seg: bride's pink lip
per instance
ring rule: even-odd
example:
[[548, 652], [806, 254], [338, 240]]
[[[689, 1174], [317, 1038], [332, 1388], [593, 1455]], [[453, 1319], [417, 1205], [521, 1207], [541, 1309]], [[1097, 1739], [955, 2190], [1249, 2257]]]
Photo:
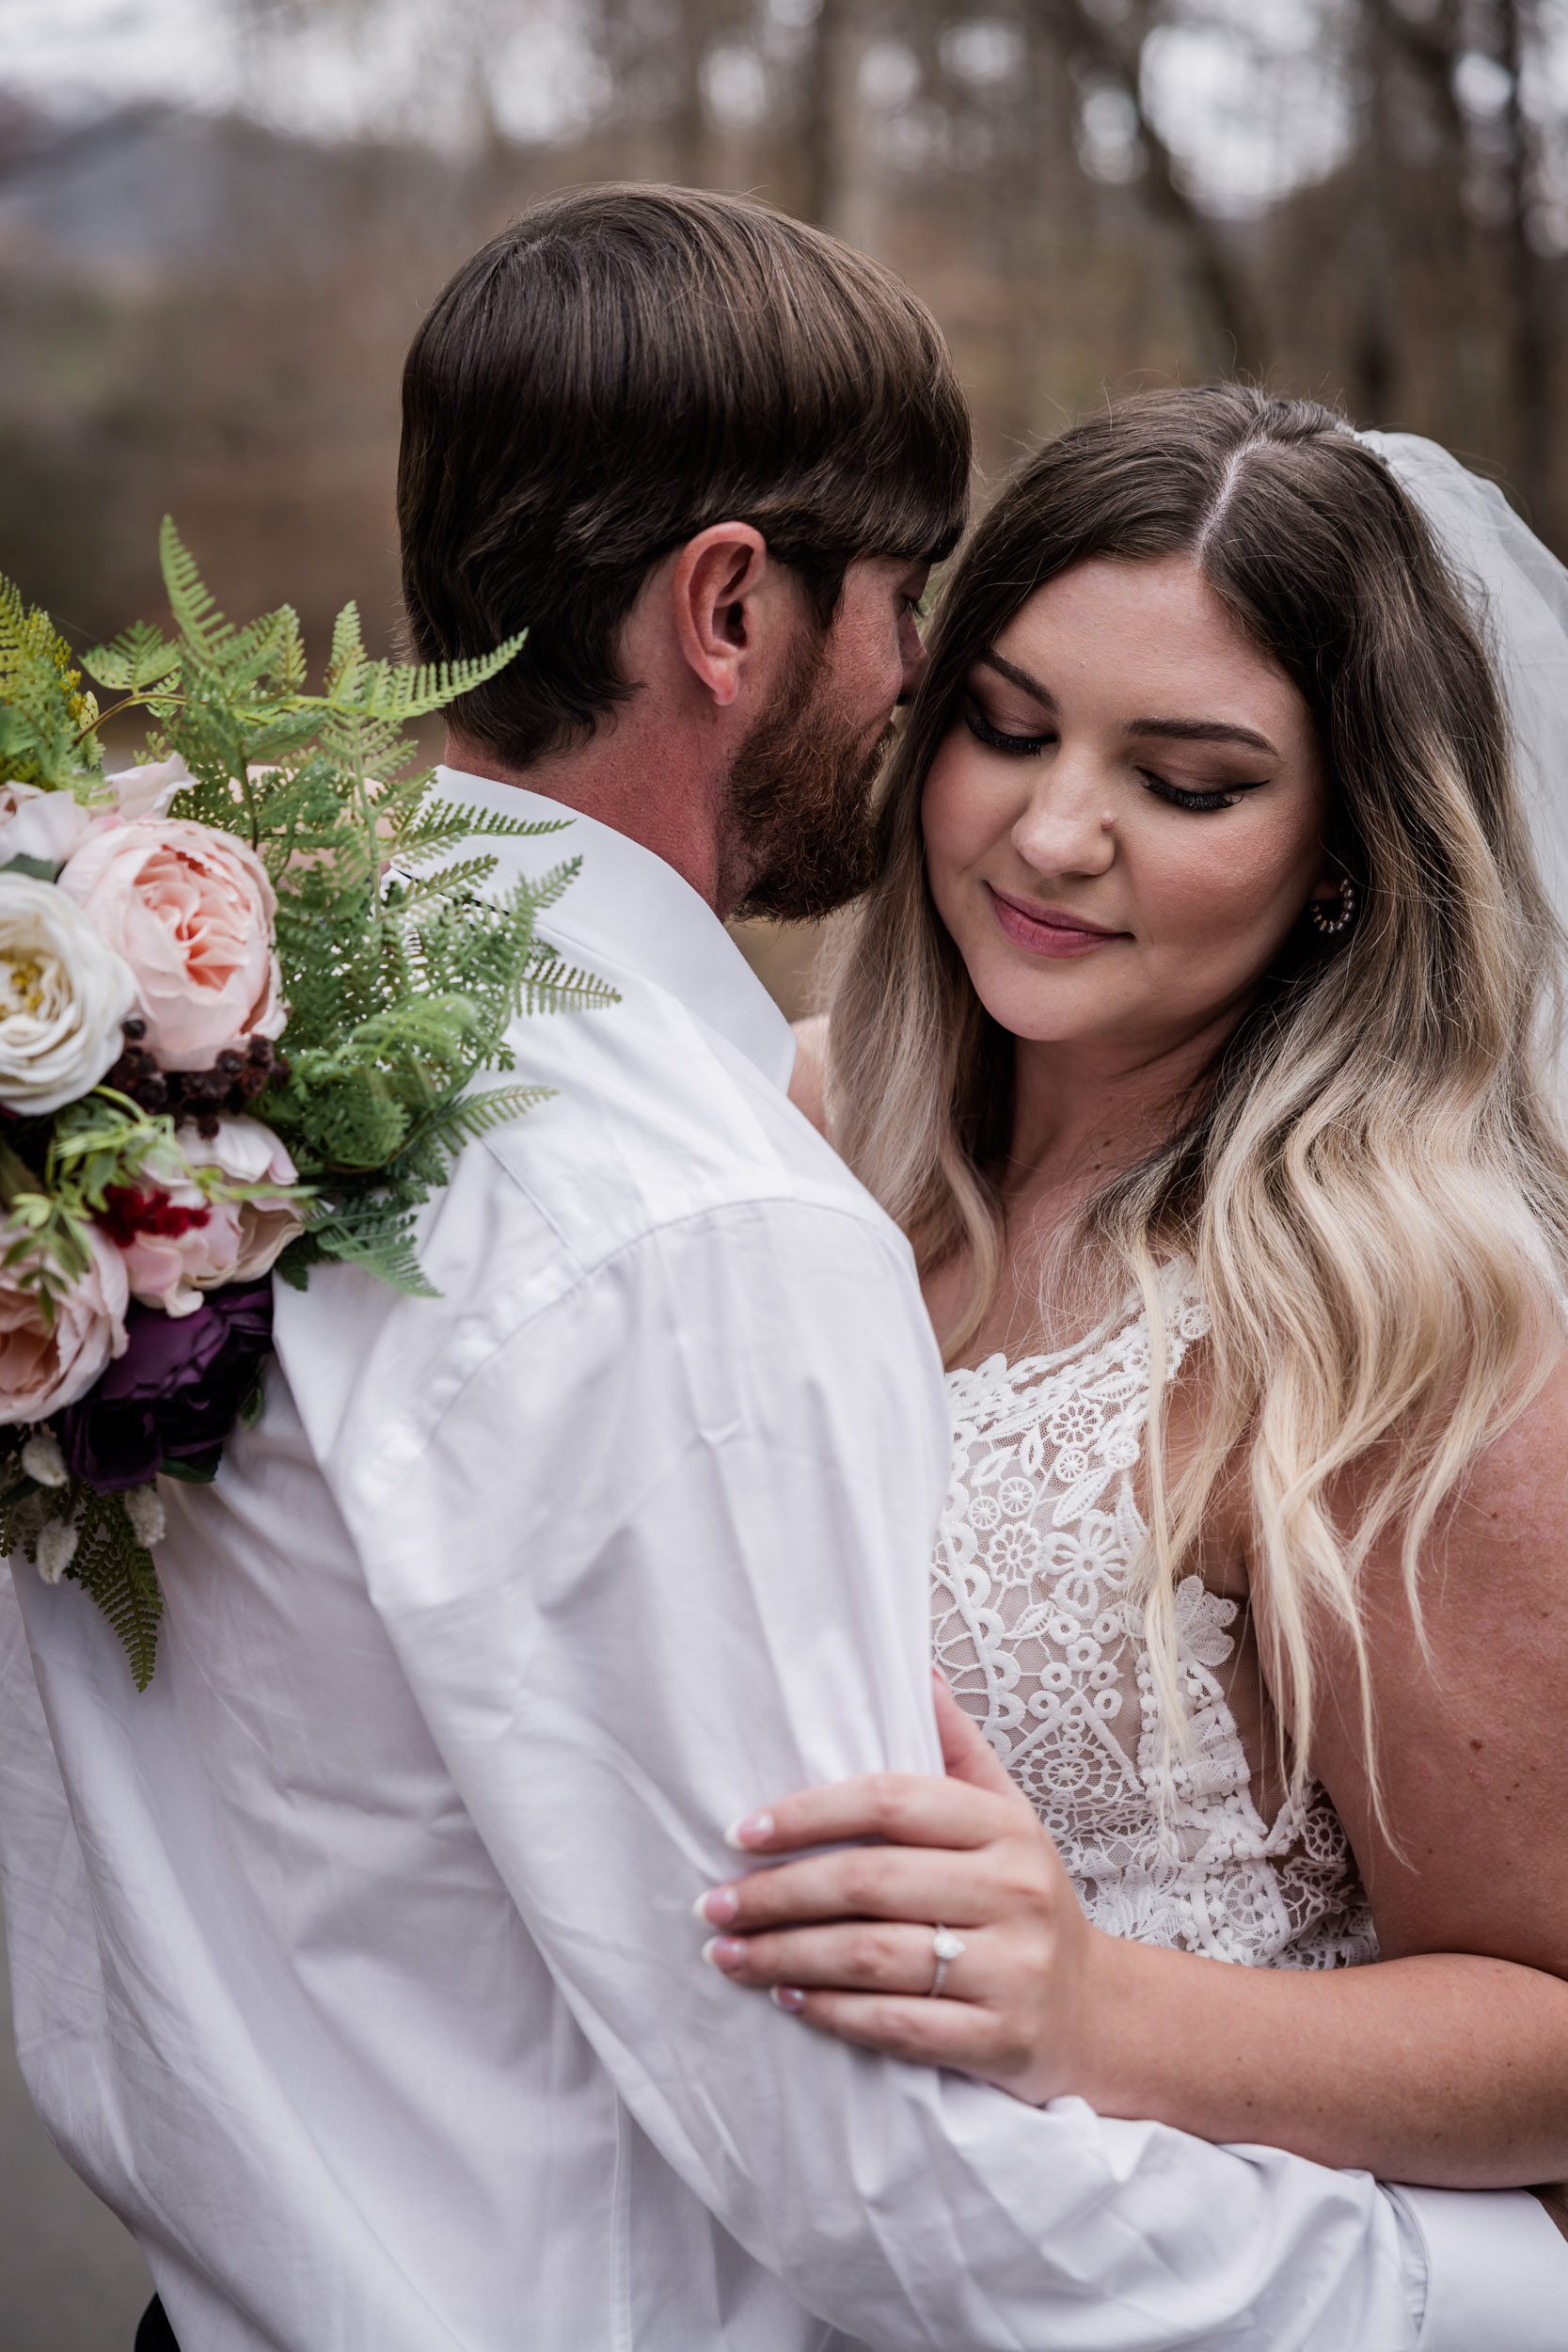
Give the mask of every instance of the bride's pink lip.
[[999, 925], [1010, 941], [1035, 953], [1054, 958], [1074, 957], [1087, 954], [1115, 940], [1131, 936], [1088, 922], [1066, 910], [1037, 907], [1014, 899], [988, 883], [987, 887]]

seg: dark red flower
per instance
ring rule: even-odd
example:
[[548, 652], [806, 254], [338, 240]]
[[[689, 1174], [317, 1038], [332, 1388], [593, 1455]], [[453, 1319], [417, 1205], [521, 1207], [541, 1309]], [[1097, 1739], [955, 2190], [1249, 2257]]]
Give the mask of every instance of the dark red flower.
[[128, 1249], [140, 1235], [176, 1239], [209, 1223], [211, 1212], [207, 1204], [179, 1205], [165, 1193], [112, 1185], [104, 1190], [105, 1207], [98, 1220], [119, 1248]]
[[84, 1398], [58, 1416], [55, 1429], [70, 1470], [102, 1492], [116, 1492], [149, 1482], [161, 1469], [197, 1480], [214, 1475], [225, 1442], [251, 1394], [272, 1343], [273, 1292], [270, 1279], [212, 1291], [194, 1313], [179, 1318], [133, 1303], [127, 1317], [128, 1346]]

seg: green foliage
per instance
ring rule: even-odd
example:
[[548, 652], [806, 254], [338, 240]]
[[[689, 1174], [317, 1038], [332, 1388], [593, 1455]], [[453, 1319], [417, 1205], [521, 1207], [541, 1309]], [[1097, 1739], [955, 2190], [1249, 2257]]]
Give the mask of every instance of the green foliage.
[[76, 1487], [77, 1552], [67, 1572], [103, 1611], [124, 1647], [137, 1690], [147, 1690], [155, 1667], [157, 1632], [165, 1606], [151, 1552], [137, 1539], [119, 1496], [98, 1494], [83, 1485]]
[[0, 1499], [0, 1554], [20, 1555], [36, 1565], [49, 1532], [69, 1527], [74, 1534], [74, 1550], [63, 1574], [80, 1585], [103, 1611], [124, 1647], [136, 1688], [146, 1691], [155, 1666], [157, 1630], [163, 1613], [163, 1600], [152, 1555], [136, 1535], [122, 1497], [99, 1493], [78, 1481], [64, 1487], [42, 1488], [25, 1476], [13, 1457]]
[[25, 607], [15, 585], [0, 576], [0, 782], [16, 781], [47, 789], [68, 789], [87, 799], [103, 781], [95, 746], [89, 744], [98, 711], [91, 695], [79, 692], [80, 672], [72, 666], [71, 651], [44, 612]]
[[[520, 1014], [607, 1006], [615, 993], [590, 974], [566, 966], [535, 928], [578, 871], [574, 859], [503, 891], [491, 888], [498, 861], [474, 840], [533, 837], [559, 827], [457, 806], [436, 798], [431, 772], [413, 772], [407, 725], [492, 679], [521, 648], [520, 636], [476, 660], [408, 668], [368, 657], [355, 606], [339, 614], [320, 691], [311, 692], [298, 619], [290, 606], [238, 627], [221, 612], [172, 524], [165, 520], [160, 550], [174, 634], [139, 623], [83, 658], [83, 667], [115, 700], [104, 717], [146, 712], [153, 757], [182, 756], [191, 773], [172, 813], [237, 834], [262, 858], [277, 896], [277, 943], [288, 1014], [278, 1079], [255, 1108], [284, 1138], [299, 1172], [302, 1233], [278, 1263], [282, 1279], [301, 1287], [324, 1257], [348, 1262], [411, 1295], [430, 1295], [417, 1251], [418, 1212], [449, 1177], [454, 1152], [546, 1100], [549, 1089], [516, 1082], [475, 1092], [475, 1080], [515, 1066], [507, 1033]], [[113, 1188], [156, 1180], [158, 1153], [173, 1149], [173, 1123], [103, 1088], [36, 1134], [0, 1147], [0, 1204], [9, 1220], [7, 1263], [41, 1290], [86, 1264], [87, 1229]], [[95, 707], [51, 624], [0, 580], [0, 757], [4, 774], [92, 799], [103, 790]], [[160, 1603], [152, 1563], [119, 1502], [79, 1486], [45, 1491], [24, 1480], [0, 1502], [0, 1546], [32, 1543], [50, 1514], [74, 1512], [79, 1542], [71, 1568], [123, 1639], [139, 1684], [150, 1676]]]

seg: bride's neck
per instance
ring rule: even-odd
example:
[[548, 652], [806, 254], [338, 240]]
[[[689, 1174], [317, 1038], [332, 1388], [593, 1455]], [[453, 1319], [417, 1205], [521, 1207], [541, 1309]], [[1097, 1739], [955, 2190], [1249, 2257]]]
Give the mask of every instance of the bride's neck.
[[[997, 1287], [981, 1325], [965, 1345], [963, 1360], [977, 1363], [997, 1350], [1010, 1357], [1073, 1343], [1097, 1323], [1106, 1307], [1102, 1271], [1076, 1252], [1060, 1252], [1076, 1214], [1095, 1192], [1156, 1149], [1184, 1118], [1194, 1090], [1221, 1039], [1219, 1035], [1191, 1041], [1180, 1050], [1138, 1058], [1015, 1039], [1014, 1116], [1009, 1150], [992, 1170], [1006, 1216]], [[926, 1292], [934, 1324], [944, 1332], [961, 1318], [967, 1304], [972, 1269], [962, 1251], [927, 1270]]]
[[1069, 1214], [1094, 1192], [1155, 1150], [1180, 1124], [1220, 1038], [1206, 1033], [1153, 1054], [1117, 1056], [1101, 1050], [1018, 1039], [1014, 1041], [1014, 1096], [1012, 1130], [1006, 1159], [996, 1172], [1010, 1218], [1033, 1222], [1033, 1209], [1047, 1225]]

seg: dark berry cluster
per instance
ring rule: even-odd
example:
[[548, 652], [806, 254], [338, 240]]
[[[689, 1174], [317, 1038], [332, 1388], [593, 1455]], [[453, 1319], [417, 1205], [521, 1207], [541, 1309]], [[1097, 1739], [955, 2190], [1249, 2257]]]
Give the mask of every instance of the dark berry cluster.
[[147, 1024], [137, 1017], [124, 1022], [125, 1051], [103, 1083], [122, 1092], [150, 1113], [166, 1113], [193, 1121], [204, 1137], [215, 1135], [220, 1115], [237, 1115], [250, 1109], [267, 1088], [286, 1081], [291, 1069], [287, 1058], [269, 1039], [253, 1035], [245, 1046], [221, 1053], [211, 1070], [190, 1072], [163, 1070], [143, 1043]]

